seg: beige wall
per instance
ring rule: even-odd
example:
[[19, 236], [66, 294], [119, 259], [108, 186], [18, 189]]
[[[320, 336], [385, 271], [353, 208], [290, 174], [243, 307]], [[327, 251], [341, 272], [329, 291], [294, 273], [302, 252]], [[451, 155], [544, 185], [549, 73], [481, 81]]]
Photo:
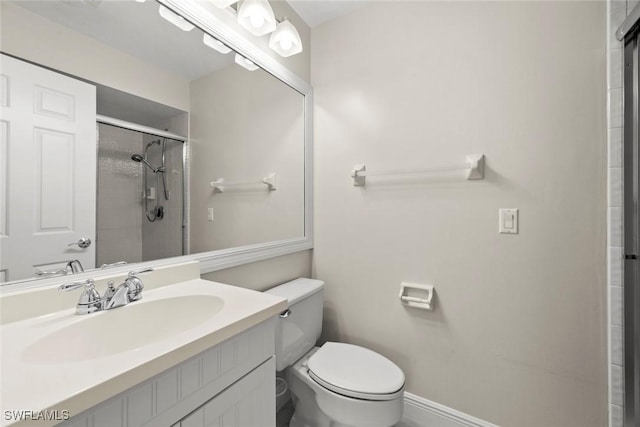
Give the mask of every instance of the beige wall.
[[[299, 237], [304, 237], [304, 96], [262, 70], [248, 71], [235, 64], [192, 82], [191, 88], [190, 125], [191, 149], [191, 203], [191, 249], [194, 253]], [[271, 173], [276, 173], [276, 191], [267, 191], [266, 185], [227, 186], [222, 193], [214, 192], [209, 183], [222, 177], [226, 182], [257, 182]], [[208, 208], [213, 209], [214, 221], [208, 221]]]
[[259, 291], [263, 291], [288, 281], [301, 277], [311, 277], [312, 251], [308, 250], [265, 260], [244, 265], [204, 274], [201, 277], [205, 279], [247, 288]]
[[182, 110], [189, 110], [189, 82], [185, 79], [163, 71], [159, 68], [67, 28], [5, 1], [0, 1], [1, 51], [82, 78]]
[[[602, 426], [606, 424], [606, 372], [605, 209], [606, 157], [605, 2], [376, 2], [312, 30], [312, 83], [314, 87], [315, 223], [314, 276], [327, 281], [324, 337], [368, 346], [397, 362], [407, 374], [407, 391], [503, 426]], [[354, 188], [348, 174], [355, 164], [364, 162], [370, 171], [461, 163], [470, 152], [487, 154], [486, 180], [478, 182], [425, 180], [392, 186], [370, 177], [366, 188]], [[401, 281], [435, 284], [438, 295], [434, 312], [403, 308], [397, 299]], [[498, 235], [498, 208], [520, 208], [520, 235]]]

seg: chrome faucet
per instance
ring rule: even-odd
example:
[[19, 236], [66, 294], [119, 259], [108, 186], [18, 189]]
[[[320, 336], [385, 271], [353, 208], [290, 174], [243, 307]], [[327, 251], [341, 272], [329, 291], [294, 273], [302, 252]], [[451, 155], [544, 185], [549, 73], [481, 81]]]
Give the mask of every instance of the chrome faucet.
[[106, 309], [110, 309], [125, 305], [131, 302], [136, 301], [142, 298], [141, 294], [144, 287], [142, 280], [136, 276], [139, 274], [150, 271], [153, 271], [153, 268], [147, 268], [141, 270], [129, 272], [128, 276], [125, 280], [115, 291], [113, 295], [106, 304]]
[[49, 277], [79, 273], [84, 271], [83, 267], [81, 263], [78, 259], [68, 261], [64, 268], [57, 270], [45, 271], [37, 269], [34, 275], [36, 277], [42, 277], [44, 276]]
[[95, 288], [95, 281], [92, 279], [64, 284], [59, 287], [59, 291], [68, 291], [84, 287], [84, 289], [78, 301], [76, 308], [76, 314], [89, 314], [97, 311], [113, 309], [141, 299], [141, 294], [144, 287], [142, 280], [136, 275], [154, 270], [150, 267], [143, 269], [129, 272], [128, 276], [122, 284], [116, 289], [113, 281], [108, 281], [108, 287], [102, 298], [99, 293]]
[[65, 267], [73, 273], [77, 273], [84, 272], [84, 269], [81, 263], [78, 259], [74, 259], [76, 260], [69, 261]]
[[85, 287], [78, 301], [76, 308], [76, 314], [87, 314], [102, 310], [102, 299], [99, 293], [95, 288], [95, 283], [93, 279], [89, 279], [79, 282], [75, 282], [64, 284], [59, 287], [59, 290], [64, 291], [68, 291], [83, 287]]

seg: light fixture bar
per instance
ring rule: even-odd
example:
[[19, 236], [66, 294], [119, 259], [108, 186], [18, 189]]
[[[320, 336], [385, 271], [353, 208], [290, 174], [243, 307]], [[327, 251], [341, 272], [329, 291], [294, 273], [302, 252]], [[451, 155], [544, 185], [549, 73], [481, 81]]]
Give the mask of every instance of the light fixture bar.
[[208, 0], [216, 6], [220, 8], [225, 8], [230, 6], [238, 1], [239, 0]]

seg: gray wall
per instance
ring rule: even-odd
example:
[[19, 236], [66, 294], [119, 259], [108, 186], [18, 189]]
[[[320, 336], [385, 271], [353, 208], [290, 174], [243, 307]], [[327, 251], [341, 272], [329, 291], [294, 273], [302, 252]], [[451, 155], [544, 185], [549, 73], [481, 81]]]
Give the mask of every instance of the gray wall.
[[[601, 426], [606, 424], [606, 139], [605, 2], [375, 2], [312, 30], [312, 82], [315, 92], [315, 227], [314, 276], [327, 281], [324, 337], [368, 346], [397, 362], [407, 374], [407, 391], [500, 425], [535, 426]], [[392, 186], [370, 177], [367, 188], [354, 188], [348, 174], [355, 164], [365, 162], [369, 170], [416, 168], [461, 163], [470, 152], [487, 154], [486, 180], [479, 182], [432, 180]], [[397, 298], [402, 280], [436, 285], [436, 309], [431, 313], [402, 307]], [[520, 208], [520, 235], [498, 235], [498, 208]]]

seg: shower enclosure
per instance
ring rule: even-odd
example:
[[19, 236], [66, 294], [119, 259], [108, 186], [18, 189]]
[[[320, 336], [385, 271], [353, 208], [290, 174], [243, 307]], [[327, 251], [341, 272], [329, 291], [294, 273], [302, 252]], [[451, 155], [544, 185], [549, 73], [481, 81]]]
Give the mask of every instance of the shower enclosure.
[[624, 174], [624, 305], [624, 343], [625, 351], [624, 368], [625, 372], [624, 385], [624, 425], [628, 427], [640, 425], [640, 259], [640, 184], [640, 106], [639, 102], [640, 78], [640, 29], [637, 22], [640, 17], [640, 8], [636, 7], [635, 21], [624, 37]]
[[185, 225], [184, 220], [184, 140], [168, 136], [160, 130], [154, 134], [104, 123], [98, 123], [98, 169], [96, 266], [124, 261], [128, 263], [185, 255], [184, 242]]

